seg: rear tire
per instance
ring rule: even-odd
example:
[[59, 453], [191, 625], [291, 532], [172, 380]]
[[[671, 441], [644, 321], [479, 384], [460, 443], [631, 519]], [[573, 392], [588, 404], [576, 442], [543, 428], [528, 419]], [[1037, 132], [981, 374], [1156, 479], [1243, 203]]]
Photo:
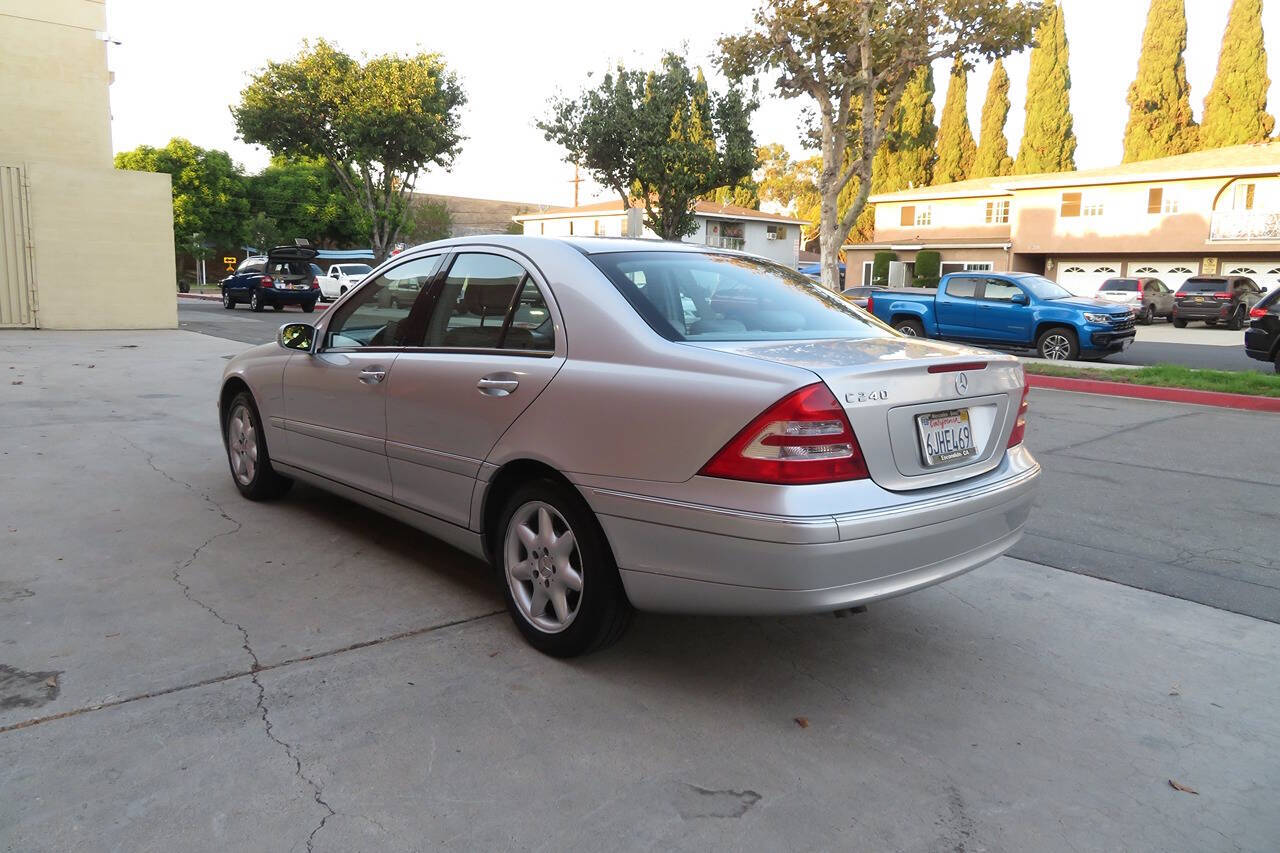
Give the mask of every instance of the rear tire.
[[227, 409], [222, 426], [225, 446], [234, 483], [243, 496], [252, 501], [270, 500], [284, 495], [292, 486], [293, 481], [276, 473], [271, 463], [262, 422], [251, 394], [242, 390], [232, 400]]
[[572, 657], [596, 651], [618, 641], [629, 624], [633, 611], [625, 595], [615, 561], [600, 525], [585, 501], [570, 487], [551, 479], [539, 479], [518, 487], [507, 500], [495, 528], [490, 533], [491, 554], [507, 606], [518, 630], [535, 649], [555, 657]]
[[1175, 328], [1181, 329], [1187, 327], [1187, 320], [1178, 318], [1173, 318], [1172, 321]]
[[284, 306], [281, 304], [277, 304], [272, 306], [273, 310], [277, 312], [281, 312], [284, 310]]
[[1059, 326], [1047, 329], [1041, 333], [1037, 340], [1036, 349], [1041, 358], [1048, 360], [1076, 360], [1079, 356], [1079, 343], [1075, 332], [1071, 329]]
[[1215, 327], [1218, 321], [1215, 319], [1208, 319], [1204, 321], [1207, 327]]
[[1152, 325], [1155, 317], [1153, 306], [1147, 305], [1143, 310], [1140, 316], [1139, 322], [1143, 325]]
[[1227, 328], [1233, 331], [1238, 331], [1244, 328], [1244, 320], [1245, 312], [1242, 308], [1235, 311], [1227, 323]]
[[304, 313], [310, 313], [314, 312], [316, 306], [315, 302], [301, 304], [301, 308]]
[[914, 337], [925, 337], [925, 332], [923, 325], [919, 320], [913, 319], [901, 319], [893, 324], [895, 329], [905, 336]]

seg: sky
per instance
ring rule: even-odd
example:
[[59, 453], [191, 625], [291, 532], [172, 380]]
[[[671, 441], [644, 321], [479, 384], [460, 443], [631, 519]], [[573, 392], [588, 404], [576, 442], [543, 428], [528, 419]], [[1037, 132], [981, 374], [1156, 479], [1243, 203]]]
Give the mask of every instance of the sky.
[[[573, 94], [619, 60], [631, 67], [654, 67], [664, 49], [676, 50], [704, 68], [713, 86], [724, 85], [710, 62], [718, 37], [747, 29], [758, 0], [647, 0], [642, 4], [587, 4], [557, 0], [486, 0], [472, 4], [438, 0], [223, 0], [216, 4], [189, 0], [108, 0], [109, 53], [114, 149], [119, 152], [144, 144], [161, 146], [176, 135], [202, 146], [226, 150], [250, 173], [261, 169], [270, 157], [264, 149], [239, 142], [229, 110], [256, 69], [296, 54], [304, 39], [326, 38], [354, 56], [424, 51], [440, 53], [459, 76], [469, 98], [463, 117], [464, 143], [451, 171], [428, 171], [418, 180], [418, 191], [554, 205], [573, 203], [572, 168], [534, 126], [554, 94]], [[1149, 0], [1063, 0], [1069, 45], [1078, 169], [1112, 165], [1121, 159], [1127, 88], [1134, 76]], [[1186, 0], [1188, 23], [1187, 71], [1197, 120], [1214, 74], [1230, 0]], [[802, 155], [800, 125], [806, 98], [783, 100], [774, 96], [763, 79], [760, 106], [752, 122], [758, 144], [781, 142], [795, 155]], [[1006, 59], [1013, 106], [1006, 129], [1014, 156], [1021, 133], [1028, 57], [1025, 53]], [[1280, 112], [1280, 0], [1264, 3], [1272, 113]], [[969, 78], [969, 116], [975, 139], [990, 69], [980, 65]], [[588, 181], [580, 189], [580, 203], [611, 198], [612, 194]], [[942, 108], [949, 62], [936, 66], [938, 116]]]

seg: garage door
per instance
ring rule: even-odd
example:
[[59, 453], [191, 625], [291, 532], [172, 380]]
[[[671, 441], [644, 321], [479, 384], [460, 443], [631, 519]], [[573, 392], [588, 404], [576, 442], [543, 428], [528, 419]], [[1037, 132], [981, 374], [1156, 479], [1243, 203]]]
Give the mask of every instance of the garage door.
[[1169, 263], [1129, 262], [1127, 275], [1132, 277], [1149, 276], [1160, 279], [1170, 290], [1177, 291], [1186, 279], [1195, 274], [1195, 269], [1191, 266], [1184, 263]]
[[1120, 266], [1119, 262], [1103, 261], [1062, 261], [1056, 281], [1074, 295], [1089, 296], [1095, 294], [1105, 280], [1119, 275]]
[[1280, 285], [1280, 258], [1269, 261], [1231, 262], [1220, 265], [1223, 273], [1229, 275], [1242, 275], [1250, 277], [1256, 283], [1270, 292]]

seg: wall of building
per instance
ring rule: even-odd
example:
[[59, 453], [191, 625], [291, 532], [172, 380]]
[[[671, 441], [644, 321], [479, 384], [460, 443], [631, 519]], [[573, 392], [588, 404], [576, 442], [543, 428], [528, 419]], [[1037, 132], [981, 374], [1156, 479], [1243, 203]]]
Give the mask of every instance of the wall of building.
[[19, 163], [34, 160], [110, 168], [112, 161], [106, 44], [95, 35], [106, 29], [105, 4], [100, 0], [0, 0], [0, 135], [0, 161]]
[[[997, 204], [1009, 202], [1010, 221], [1014, 205], [1007, 193], [988, 196], [953, 199], [940, 199], [925, 201], [881, 202], [875, 204], [875, 243], [963, 239], [978, 242], [997, 242], [1007, 240], [1010, 234], [1010, 222], [986, 223], [987, 203]], [[930, 221], [928, 225], [901, 225], [902, 208], [914, 207], [917, 216], [927, 207]]]
[[524, 234], [535, 236], [626, 236], [627, 216], [623, 212], [570, 217], [529, 220], [524, 222]]
[[38, 304], [38, 326], [51, 329], [126, 329], [171, 328], [177, 326], [170, 176], [159, 174], [76, 167], [51, 163], [33, 163], [28, 166], [30, 214]]
[[[938, 251], [944, 263], [991, 263], [991, 271], [1000, 272], [1012, 270], [1012, 255], [1000, 249], [936, 248], [931, 250]], [[877, 251], [890, 251], [875, 249], [846, 249], [846, 278], [845, 287], [862, 286], [865, 265], [873, 261]], [[893, 250], [900, 262], [914, 264], [919, 250], [901, 250]]]

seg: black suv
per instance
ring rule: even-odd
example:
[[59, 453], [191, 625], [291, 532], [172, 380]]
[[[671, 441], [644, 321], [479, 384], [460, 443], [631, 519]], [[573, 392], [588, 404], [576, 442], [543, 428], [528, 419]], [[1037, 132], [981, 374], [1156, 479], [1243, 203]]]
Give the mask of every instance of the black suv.
[[1245, 353], [1252, 358], [1273, 362], [1276, 372], [1280, 375], [1280, 287], [1267, 295], [1250, 310], [1251, 323], [1244, 336]]
[[1171, 316], [1176, 328], [1184, 328], [1189, 321], [1202, 320], [1210, 327], [1221, 321], [1233, 330], [1241, 330], [1248, 318], [1250, 309], [1261, 299], [1263, 291], [1252, 279], [1242, 276], [1196, 276], [1186, 280], [1176, 293]]
[[318, 276], [322, 271], [310, 261], [317, 255], [317, 251], [309, 246], [296, 245], [271, 248], [265, 257], [260, 256], [247, 258], [234, 273], [222, 281], [221, 288], [224, 309], [232, 310], [238, 303], [247, 302], [253, 311], [262, 311], [267, 305], [280, 312], [287, 305], [299, 305], [304, 312], [312, 312], [320, 295]]

